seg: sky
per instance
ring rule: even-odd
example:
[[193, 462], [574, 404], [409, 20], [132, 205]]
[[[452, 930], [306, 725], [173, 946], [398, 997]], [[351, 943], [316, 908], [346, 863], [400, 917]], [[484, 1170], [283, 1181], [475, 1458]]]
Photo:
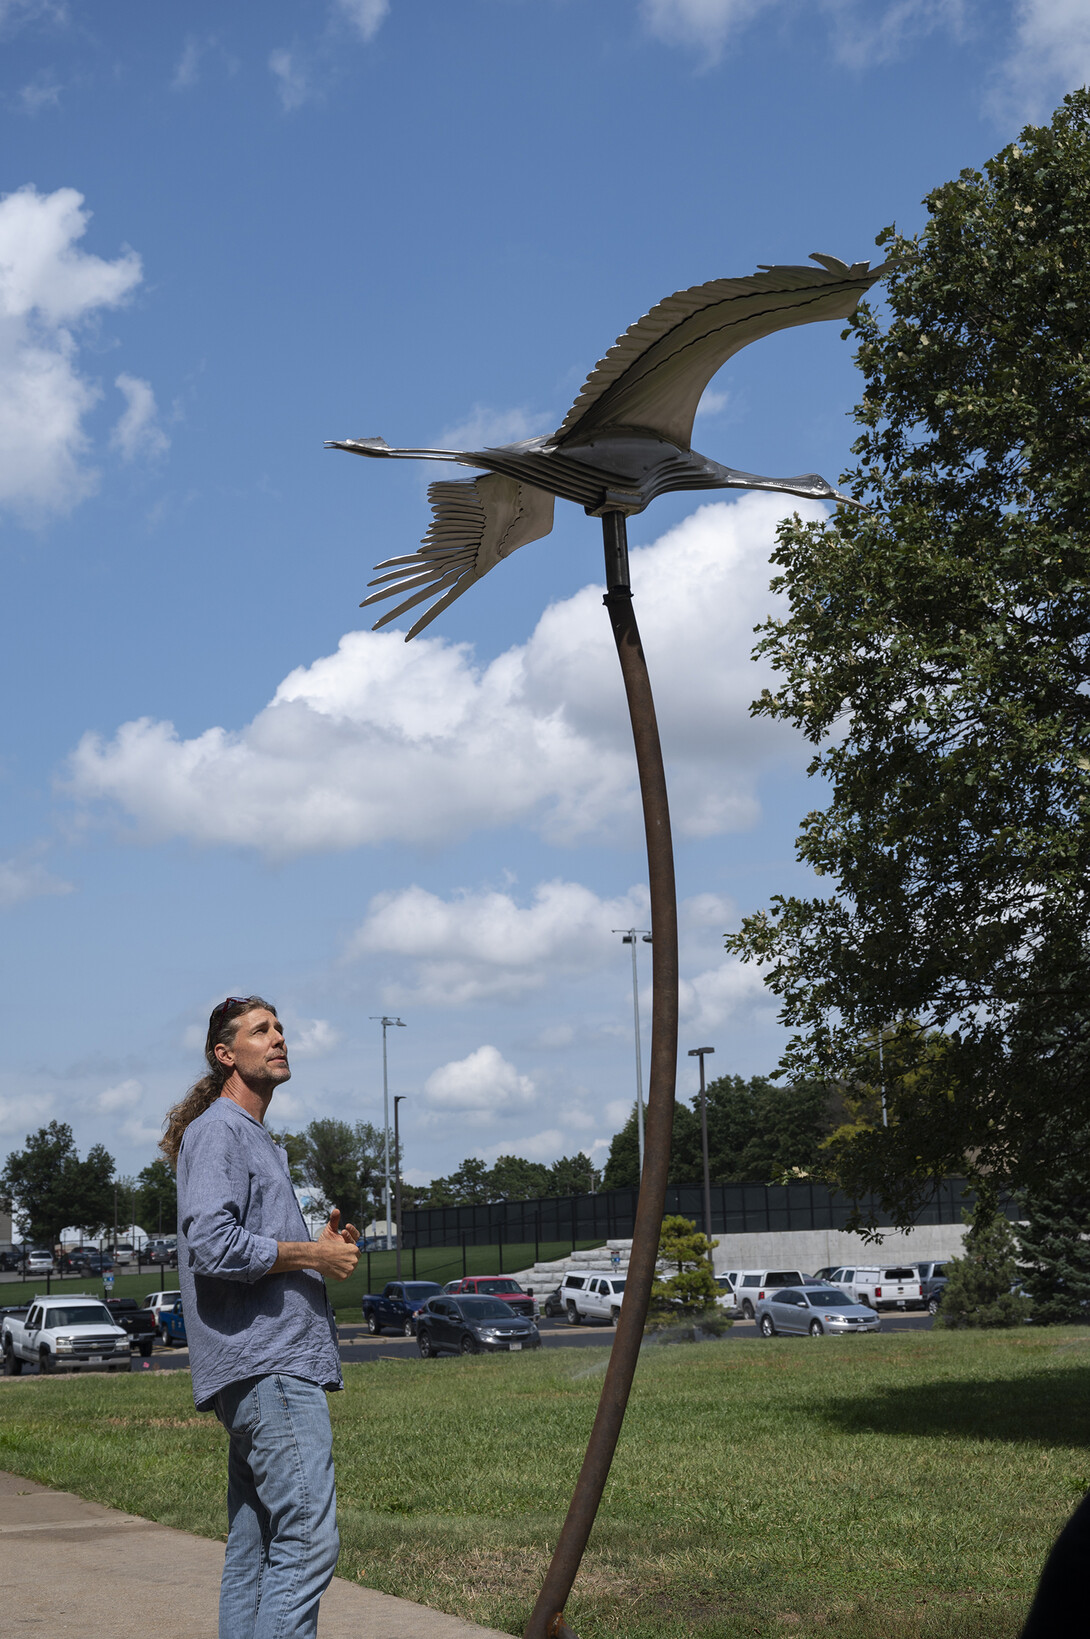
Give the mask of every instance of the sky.
[[[427, 526], [427, 468], [325, 451], [324, 439], [380, 435], [393, 444], [469, 448], [553, 431], [614, 336], [672, 290], [821, 252], [861, 261], [887, 223], [917, 232], [926, 191], [984, 160], [1090, 76], [1090, 17], [1083, 0], [338, 0], [151, 7], [137, 0], [0, 0], [0, 514], [3, 729], [0, 738], [0, 1159], [46, 1120], [69, 1121], [81, 1150], [103, 1141], [127, 1175], [151, 1161], [166, 1109], [201, 1072], [207, 1013], [224, 995], [259, 993], [278, 1005], [295, 1072], [268, 1119], [296, 1130], [317, 1116], [382, 1123], [381, 1014], [402, 1018], [388, 1045], [411, 1182], [451, 1171], [465, 1156], [605, 1154], [635, 1095], [630, 956], [613, 929], [648, 926], [646, 868], [627, 717], [604, 609], [599, 526], [560, 502], [553, 534], [509, 558], [409, 645], [406, 621], [374, 634], [359, 604], [376, 561], [412, 551]], [[786, 1039], [759, 973], [725, 956], [722, 935], [775, 894], [815, 890], [792, 846], [802, 814], [823, 801], [798, 735], [748, 715], [769, 673], [751, 658], [754, 625], [774, 611], [768, 560], [784, 512], [821, 516], [819, 503], [667, 496], [630, 523], [634, 585], [667, 755], [681, 901], [681, 1097], [696, 1088], [691, 1046], [715, 1045], [710, 1073], [768, 1074]], [[733, 359], [706, 392], [693, 441], [707, 456], [749, 471], [843, 473], [859, 381], [836, 322], [769, 337]], [[650, 951], [639, 944], [642, 1010], [649, 1018]]]

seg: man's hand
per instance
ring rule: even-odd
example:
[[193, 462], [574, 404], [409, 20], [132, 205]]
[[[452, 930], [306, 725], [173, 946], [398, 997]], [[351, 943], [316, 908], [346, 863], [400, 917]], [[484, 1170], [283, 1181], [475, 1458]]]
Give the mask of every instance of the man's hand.
[[340, 1210], [336, 1208], [332, 1208], [328, 1222], [322, 1231], [319, 1240], [338, 1238], [347, 1243], [350, 1242], [354, 1245], [359, 1240], [359, 1232], [355, 1226], [349, 1223], [343, 1230], [339, 1228]]
[[328, 1279], [343, 1281], [353, 1273], [359, 1260], [359, 1253], [357, 1245], [358, 1231], [351, 1223], [343, 1230], [339, 1228], [340, 1210], [333, 1208], [327, 1223], [315, 1241], [299, 1243], [279, 1243], [278, 1257], [270, 1273], [278, 1274], [305, 1269], [315, 1269]]

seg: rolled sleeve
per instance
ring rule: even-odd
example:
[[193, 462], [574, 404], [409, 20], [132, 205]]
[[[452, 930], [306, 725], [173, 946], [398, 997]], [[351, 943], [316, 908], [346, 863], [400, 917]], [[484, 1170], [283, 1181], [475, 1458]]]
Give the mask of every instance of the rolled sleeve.
[[185, 1238], [190, 1268], [197, 1274], [252, 1284], [269, 1273], [276, 1261], [279, 1249], [277, 1240], [248, 1230], [243, 1221], [249, 1202], [251, 1178], [247, 1167], [237, 1154], [223, 1148], [221, 1131], [214, 1128], [204, 1132], [195, 1127], [185, 1134], [181, 1160], [185, 1170], [184, 1180], [180, 1175], [180, 1227]]

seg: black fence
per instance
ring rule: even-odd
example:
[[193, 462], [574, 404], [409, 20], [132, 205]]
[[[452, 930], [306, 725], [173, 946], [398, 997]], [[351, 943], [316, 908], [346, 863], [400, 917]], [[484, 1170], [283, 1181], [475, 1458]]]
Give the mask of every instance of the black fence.
[[[560, 1198], [499, 1202], [482, 1205], [404, 1211], [402, 1227], [405, 1248], [446, 1247], [503, 1243], [588, 1242], [632, 1238], [638, 1191], [626, 1189]], [[856, 1202], [821, 1183], [802, 1180], [782, 1185], [732, 1183], [711, 1186], [711, 1228], [704, 1223], [703, 1188], [698, 1185], [667, 1188], [665, 1213], [683, 1215], [711, 1235], [798, 1230], [844, 1230], [858, 1208], [863, 1219], [880, 1225], [887, 1220], [874, 1196]], [[976, 1195], [958, 1178], [940, 1181], [913, 1219], [918, 1225], [960, 1223], [963, 1209], [973, 1206]], [[1018, 1207], [1009, 1197], [999, 1197], [1007, 1217], [1019, 1217]]]

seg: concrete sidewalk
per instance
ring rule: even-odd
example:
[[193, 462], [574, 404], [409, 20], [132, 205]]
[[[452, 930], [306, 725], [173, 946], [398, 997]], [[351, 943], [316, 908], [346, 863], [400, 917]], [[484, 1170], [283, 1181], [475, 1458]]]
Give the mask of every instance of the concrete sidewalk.
[[[3, 1634], [9, 1639], [118, 1639], [118, 1635], [148, 1633], [159, 1639], [216, 1639], [218, 1594], [224, 1545], [117, 1511], [0, 1471], [0, 1606]], [[336, 1578], [322, 1601], [318, 1639], [498, 1639], [494, 1631]]]

